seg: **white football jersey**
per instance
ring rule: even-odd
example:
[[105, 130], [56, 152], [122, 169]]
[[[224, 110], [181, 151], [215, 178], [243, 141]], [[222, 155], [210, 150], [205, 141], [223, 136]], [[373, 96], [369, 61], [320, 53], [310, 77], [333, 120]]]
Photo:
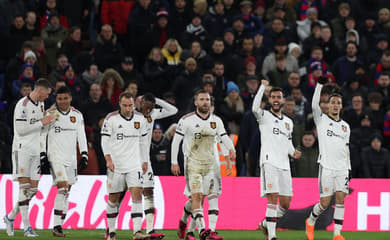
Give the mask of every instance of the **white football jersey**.
[[[183, 145], [183, 152], [184, 156], [190, 160], [196, 162], [200, 166], [211, 166], [215, 164], [216, 158], [215, 154], [216, 140], [216, 136], [222, 137], [227, 135], [222, 120], [217, 116], [211, 113], [206, 120], [200, 116], [196, 112], [192, 112], [182, 117], [179, 122], [176, 129], [176, 135], [184, 136]], [[228, 148], [231, 149], [230, 145]]]
[[35, 102], [28, 96], [27, 96], [20, 99], [17, 103], [15, 107], [14, 114], [14, 135], [12, 149], [14, 151], [18, 151], [22, 150], [29, 153], [33, 155], [39, 155], [41, 151], [41, 146], [40, 142], [41, 132], [43, 126], [41, 120], [44, 114], [44, 102]]
[[[71, 107], [69, 111], [65, 113], [60, 111], [59, 109], [55, 109], [58, 113], [58, 117], [56, 121], [50, 124], [47, 130], [47, 155], [50, 162], [63, 164], [66, 166], [77, 166], [77, 144], [78, 144], [80, 153], [84, 152], [88, 153], [88, 149], [84, 125], [83, 114], [73, 107]], [[52, 111], [54, 109], [49, 109], [48, 112]]]
[[320, 101], [320, 96], [322, 88], [321, 84], [317, 83], [313, 97], [312, 102], [312, 106], [314, 121], [316, 125], [319, 144], [319, 153], [318, 162], [325, 168], [336, 170], [346, 170], [351, 169], [349, 146], [350, 132], [350, 127], [348, 123], [343, 120], [336, 121], [331, 118], [327, 115], [322, 113], [321, 109], [319, 105]]
[[130, 119], [122, 116], [118, 110], [107, 115], [105, 119], [101, 130], [102, 140], [102, 147], [104, 155], [110, 155], [114, 164], [115, 169], [114, 171], [118, 173], [127, 173], [134, 170], [141, 171], [141, 166], [143, 162], [147, 161], [146, 157], [149, 153], [149, 149], [147, 145], [147, 126], [145, 117], [141, 114], [135, 111]]
[[291, 119], [284, 114], [280, 117], [274, 114], [270, 111], [261, 109], [260, 106], [265, 87], [262, 85], [258, 91], [253, 102], [252, 110], [258, 122], [260, 130], [261, 136], [260, 166], [266, 163], [274, 166], [280, 169], [290, 169], [289, 155], [294, 153], [295, 149], [292, 143], [292, 139], [293, 123]]
[[[151, 143], [153, 128], [155, 120], [160, 119], [162, 119], [173, 115], [177, 113], [177, 108], [174, 106], [158, 98], [156, 98], [156, 104], [163, 108], [156, 108], [151, 111], [150, 116], [146, 117], [147, 133], [148, 131], [147, 145], [151, 147]], [[150, 166], [150, 156], [149, 154], [147, 155], [149, 164], [148, 166]]]

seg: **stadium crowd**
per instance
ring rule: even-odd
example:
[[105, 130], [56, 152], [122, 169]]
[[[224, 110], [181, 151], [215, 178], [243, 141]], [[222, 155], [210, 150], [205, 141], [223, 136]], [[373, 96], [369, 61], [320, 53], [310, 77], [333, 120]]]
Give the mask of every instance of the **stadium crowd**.
[[[203, 88], [215, 98], [215, 113], [220, 116], [231, 135], [238, 136], [236, 165], [238, 176], [259, 176], [260, 135], [258, 125], [251, 109], [253, 100], [262, 79], [267, 79], [271, 85], [283, 88], [286, 99], [283, 112], [294, 121], [293, 144], [303, 153], [300, 160], [291, 159], [292, 173], [294, 177], [318, 177], [318, 150], [316, 132], [310, 103], [318, 77], [326, 77], [328, 82], [322, 91], [320, 105], [323, 112], [327, 112], [327, 98], [334, 90], [343, 93], [343, 107], [342, 118], [351, 125], [350, 151], [353, 177], [390, 178], [390, 33], [390, 1], [383, 0], [139, 0], [0, 0], [0, 173], [11, 173], [11, 147], [13, 131], [13, 110], [18, 99], [29, 94], [36, 79], [48, 78], [54, 91], [45, 103], [46, 109], [55, 102], [55, 91], [62, 86], [70, 87], [73, 98], [72, 105], [81, 111], [85, 120], [90, 163], [84, 174], [106, 174], [106, 165], [100, 145], [100, 131], [105, 115], [117, 108], [118, 96], [124, 91], [130, 91], [135, 97], [149, 92], [177, 107], [179, 111], [175, 116], [157, 121], [154, 127], [150, 153], [154, 175], [170, 175], [170, 150], [177, 119], [194, 109], [192, 96], [196, 90]], [[267, 105], [267, 99], [263, 98], [262, 104]]]

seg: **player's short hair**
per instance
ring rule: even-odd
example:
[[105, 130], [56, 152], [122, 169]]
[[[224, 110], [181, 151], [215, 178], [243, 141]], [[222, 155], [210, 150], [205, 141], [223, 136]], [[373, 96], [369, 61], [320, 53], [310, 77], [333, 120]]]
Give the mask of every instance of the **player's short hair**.
[[272, 87], [272, 88], [269, 93], [269, 95], [270, 97], [272, 93], [275, 92], [279, 92], [279, 90], [282, 94], [282, 97], [284, 95], [283, 92], [282, 88], [278, 87]]
[[43, 78], [39, 78], [35, 83], [34, 87], [36, 88], [39, 87], [47, 89], [50, 89], [51, 87], [50, 83], [47, 79]]
[[380, 76], [386, 76], [390, 78], [390, 72], [388, 71], [382, 71], [380, 74]]
[[286, 97], [285, 101], [288, 102], [295, 102], [294, 98], [291, 96], [287, 96], [289, 97]]
[[336, 97], [340, 98], [342, 101], [342, 97], [343, 98], [341, 94], [337, 92], [334, 92], [330, 94], [328, 98], [328, 104], [330, 102], [331, 98]]
[[142, 97], [142, 101], [146, 102], [144, 101], [152, 102], [154, 105], [156, 101], [155, 98], [155, 96], [151, 93], [145, 93]]
[[56, 92], [57, 96], [59, 94], [67, 94], [71, 95], [71, 92], [69, 88], [65, 86], [61, 86]]
[[196, 91], [194, 95], [194, 99], [196, 99], [197, 98], [199, 94], [209, 94], [206, 90], [202, 89], [200, 89]]
[[23, 82], [21, 85], [21, 88], [32, 88], [32, 87], [31, 83], [27, 82]]
[[119, 97], [119, 101], [123, 100], [121, 99], [123, 98], [134, 99], [134, 97], [130, 92], [124, 91], [126, 92], [122, 92]]

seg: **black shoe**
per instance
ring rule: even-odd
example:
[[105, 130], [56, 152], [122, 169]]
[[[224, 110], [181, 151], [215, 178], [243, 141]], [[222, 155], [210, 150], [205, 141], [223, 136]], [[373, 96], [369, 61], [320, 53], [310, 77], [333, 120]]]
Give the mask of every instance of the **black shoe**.
[[114, 232], [110, 232], [109, 234], [109, 238], [107, 239], [111, 240], [115, 240], [116, 238], [116, 233]]
[[54, 226], [53, 230], [52, 234], [53, 232], [53, 236], [58, 237], [63, 237], [67, 236], [63, 233], [62, 226], [58, 225], [56, 226]]

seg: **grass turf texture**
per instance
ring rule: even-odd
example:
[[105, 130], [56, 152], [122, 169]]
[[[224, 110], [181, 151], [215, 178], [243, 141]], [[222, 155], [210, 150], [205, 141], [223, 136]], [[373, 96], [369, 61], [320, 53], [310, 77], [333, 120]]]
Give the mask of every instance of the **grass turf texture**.
[[[259, 231], [218, 231], [219, 235], [223, 236], [225, 240], [260, 240], [264, 239], [263, 234]], [[343, 236], [348, 240], [365, 240], [369, 239], [376, 240], [390, 240], [390, 232], [343, 232]], [[66, 239], [78, 240], [79, 239], [97, 239], [103, 240], [104, 230], [83, 230], [65, 230], [64, 232], [67, 234]], [[304, 231], [278, 231], [278, 240], [306, 240]], [[20, 230], [15, 230], [15, 237], [7, 237], [5, 230], [0, 230], [0, 239], [4, 239], [21, 240], [30, 239], [23, 236], [23, 232]], [[315, 240], [331, 240], [333, 236], [333, 231], [315, 231]], [[51, 230], [36, 230], [39, 237], [34, 239], [61, 239], [59, 238], [53, 238]], [[132, 239], [132, 231], [117, 231], [117, 240], [126, 239]], [[166, 234], [165, 240], [170, 240], [178, 239], [175, 230], [166, 230], [162, 232]], [[195, 237], [199, 237], [197, 233]]]

